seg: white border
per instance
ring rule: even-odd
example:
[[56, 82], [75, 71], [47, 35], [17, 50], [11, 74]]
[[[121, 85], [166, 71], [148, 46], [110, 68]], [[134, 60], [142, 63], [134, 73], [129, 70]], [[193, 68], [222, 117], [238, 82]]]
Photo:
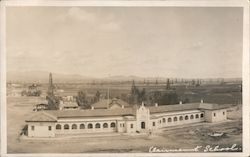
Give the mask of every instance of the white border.
[[[33, 0], [12, 0], [10, 1], [5, 1], [1, 2], [1, 41], [0, 45], [1, 49], [1, 94], [0, 93], [1, 99], [1, 156], [76, 156], [118, 156], [182, 156], [229, 156], [249, 156], [249, 121], [250, 117], [249, 110], [249, 92], [250, 94], [249, 85], [249, 73], [250, 75], [249, 66], [249, 27], [249, 5], [247, 0], [221, 0], [219, 1], [215, 0], [211, 1], [207, 0], [203, 1], [173, 1], [175, 0], [167, 1], [126, 1], [86, 1], [74, 0], [70, 1], [64, 0], [65, 1]], [[243, 34], [243, 61], [242, 65], [243, 71], [243, 137], [243, 153], [177, 153], [134, 153], [112, 153], [114, 154], [95, 153], [87, 154], [89, 153], [79, 154], [7, 154], [7, 148], [6, 115], [6, 66], [5, 35], [5, 8], [9, 6], [127, 6], [131, 7], [135, 6], [139, 6], [143, 7], [148, 6], [157, 7], [161, 6], [172, 7], [176, 6], [177, 7], [244, 7]]]

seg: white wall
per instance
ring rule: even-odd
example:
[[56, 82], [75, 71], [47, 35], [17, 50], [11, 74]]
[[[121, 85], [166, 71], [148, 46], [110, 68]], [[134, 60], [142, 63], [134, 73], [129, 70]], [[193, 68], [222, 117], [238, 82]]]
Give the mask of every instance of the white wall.
[[[117, 132], [118, 130], [117, 128], [119, 124], [114, 120], [109, 120], [111, 121], [105, 120], [107, 121], [91, 121], [73, 122], [59, 122], [54, 126], [61, 125], [61, 129], [56, 129], [55, 132], [57, 134], [71, 134], [88, 133], [106, 132]], [[69, 125], [69, 129], [64, 129], [65, 124], [66, 125]], [[104, 126], [105, 122], [106, 123], [108, 127], [106, 129]], [[88, 128], [89, 124], [92, 124], [92, 128]], [[84, 126], [84, 128], [80, 128], [81, 124], [85, 125]], [[113, 127], [111, 127], [112, 122], [114, 124], [116, 125]], [[99, 125], [97, 124], [100, 124], [100, 128], [96, 127]], [[73, 125], [77, 127], [75, 128], [73, 128]]]
[[[126, 133], [135, 133], [136, 131], [136, 121], [126, 121], [125, 123], [126, 129]], [[133, 125], [132, 129], [131, 126], [131, 125]]]
[[[150, 129], [154, 130], [157, 129], [170, 126], [174, 126], [186, 124], [202, 122], [205, 121], [205, 116], [204, 112], [200, 111], [199, 112], [195, 112], [189, 113], [188, 112], [179, 114], [179, 113], [169, 115], [169, 114], [164, 115], [162, 114], [161, 113], [159, 117], [157, 117], [157, 114], [153, 116], [155, 117], [149, 121], [151, 121], [150, 124], [151, 125]], [[174, 121], [175, 116], [177, 119], [177, 121]], [[155, 122], [155, 126], [153, 126], [153, 122]], [[168, 121], [170, 117], [171, 121], [171, 122]], [[185, 119], [185, 118], [187, 115], [188, 119]], [[196, 118], [196, 115], [198, 115], [198, 118]], [[203, 116], [203, 117], [200, 116], [204, 115]], [[182, 116], [182, 121], [181, 119]]]
[[209, 122], [216, 122], [225, 121], [227, 118], [227, 113], [226, 109], [222, 109], [218, 110], [206, 110], [205, 113], [206, 121]]
[[[28, 122], [28, 137], [55, 137], [55, 123], [43, 122]], [[51, 130], [47, 129], [50, 127], [48, 126], [51, 126]], [[34, 128], [34, 130], [32, 130], [32, 125]]]
[[[150, 129], [149, 126], [150, 128], [150, 116], [149, 109], [143, 106], [142, 106], [137, 110], [136, 115], [136, 130], [139, 131], [146, 131]], [[145, 125], [145, 129], [141, 128], [141, 124], [143, 121]]]

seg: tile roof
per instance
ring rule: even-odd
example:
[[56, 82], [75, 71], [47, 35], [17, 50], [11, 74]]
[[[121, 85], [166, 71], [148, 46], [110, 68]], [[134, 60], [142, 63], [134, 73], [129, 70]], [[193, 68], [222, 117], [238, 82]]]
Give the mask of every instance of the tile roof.
[[26, 121], [27, 122], [56, 122], [57, 120], [57, 118], [49, 114], [48, 114], [44, 111], [39, 111], [41, 112], [36, 112], [29, 117]]
[[213, 104], [205, 103], [201, 103], [199, 107], [199, 109], [212, 110], [223, 109], [228, 108], [233, 106], [230, 104], [219, 104], [221, 105], [217, 104]]
[[163, 105], [156, 107], [154, 106], [150, 106], [148, 107], [150, 111], [150, 113], [156, 113], [169, 112], [178, 111], [191, 110], [198, 109], [199, 107], [199, 103], [190, 103], [188, 104], [183, 104], [167, 105]]
[[136, 110], [133, 108], [122, 108], [120, 109], [98, 109], [90, 110], [92, 109], [84, 110], [48, 110], [46, 111], [47, 113], [52, 115], [58, 118], [63, 118], [80, 117], [98, 117], [115, 116], [123, 116], [134, 115], [136, 114]]
[[[40, 112], [37, 112], [37, 114], [25, 121], [33, 122], [31, 121], [56, 121], [58, 117], [59, 118], [65, 118], [86, 117], [97, 117], [118, 116], [135, 116], [136, 114], [136, 110], [139, 106], [135, 107], [124, 108], [108, 109], [98, 109], [90, 110], [92, 109], [84, 110], [48, 110]], [[148, 106], [146, 107], [150, 109], [150, 114], [168, 112], [180, 111], [191, 110], [203, 109], [204, 110], [213, 110], [227, 108], [232, 106], [228, 104], [224, 105], [213, 104], [201, 103], [190, 103], [188, 104], [167, 105], [165, 105], [156, 107], [154, 106]]]

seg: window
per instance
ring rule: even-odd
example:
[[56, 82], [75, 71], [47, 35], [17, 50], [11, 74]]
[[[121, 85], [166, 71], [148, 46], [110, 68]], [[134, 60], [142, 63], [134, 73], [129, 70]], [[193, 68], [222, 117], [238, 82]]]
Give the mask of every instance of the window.
[[133, 124], [132, 125], [131, 123], [130, 128], [133, 128]]
[[161, 123], [161, 120], [159, 120], [159, 123]]
[[122, 123], [120, 123], [120, 127], [122, 127]]
[[177, 121], [177, 117], [174, 117], [174, 121]]
[[166, 121], [166, 119], [164, 118], [162, 120], [164, 124]]
[[180, 115], [179, 120], [182, 121], [183, 119], [182, 115], [181, 117]]
[[197, 113], [195, 116], [196, 119], [200, 117], [199, 116]]
[[192, 115], [191, 114], [190, 119], [194, 119], [194, 115]]
[[223, 115], [225, 115], [225, 112], [223, 112]]
[[85, 129], [85, 125], [84, 124], [80, 124], [80, 129]]
[[31, 130], [35, 130], [35, 126], [31, 126]]
[[72, 129], [77, 129], [77, 125], [75, 124], [73, 124], [72, 127]]
[[168, 122], [172, 122], [172, 118], [168, 118]]
[[216, 115], [216, 113], [214, 113], [214, 118]]
[[189, 118], [186, 114], [185, 119], [186, 120], [190, 119]]
[[89, 125], [88, 123], [88, 129], [92, 129], [93, 127], [94, 126], [90, 123]]
[[97, 123], [95, 126], [95, 128], [100, 128], [100, 123]]
[[64, 127], [65, 130], [68, 130], [69, 129], [69, 125], [67, 124], [65, 124]]
[[111, 124], [112, 129], [113, 128], [115, 127], [115, 123], [113, 121]]
[[125, 126], [123, 122], [123, 128]]
[[57, 130], [61, 130], [61, 125], [59, 124], [57, 124], [56, 127]]
[[108, 128], [108, 124], [106, 123], [104, 123], [103, 126], [103, 128]]
[[52, 127], [50, 126], [48, 126], [48, 130], [51, 131], [52, 129]]
[[204, 116], [204, 114], [201, 114], [200, 117], [203, 118]]
[[154, 123], [153, 121], [152, 126], [155, 126], [155, 122]]

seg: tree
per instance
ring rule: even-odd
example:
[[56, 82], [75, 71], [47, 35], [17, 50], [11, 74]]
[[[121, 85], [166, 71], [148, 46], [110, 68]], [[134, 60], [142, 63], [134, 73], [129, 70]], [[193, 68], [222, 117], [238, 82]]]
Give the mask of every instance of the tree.
[[172, 104], [177, 104], [178, 102], [178, 94], [177, 96], [176, 92], [171, 92], [169, 93], [165, 93], [160, 97], [158, 103], [159, 101], [159, 104], [169, 105]]
[[190, 103], [190, 102], [189, 98], [185, 98], [184, 103], [183, 101], [184, 105], [186, 103]]
[[142, 90], [143, 91], [138, 91], [138, 93], [137, 102], [141, 102], [146, 100], [146, 91], [144, 87]]
[[84, 107], [82, 108], [87, 109], [91, 108], [91, 106], [88, 102], [86, 98], [86, 93], [82, 92], [84, 91], [79, 91], [76, 97], [76, 101], [78, 105], [79, 106]]
[[[95, 95], [94, 102], [98, 102], [100, 99], [101, 93], [97, 90], [96, 94]], [[85, 97], [86, 97], [86, 96], [85, 95]]]
[[161, 96], [161, 92], [159, 91], [155, 91], [153, 94], [152, 101], [153, 99], [153, 103], [159, 103]]

